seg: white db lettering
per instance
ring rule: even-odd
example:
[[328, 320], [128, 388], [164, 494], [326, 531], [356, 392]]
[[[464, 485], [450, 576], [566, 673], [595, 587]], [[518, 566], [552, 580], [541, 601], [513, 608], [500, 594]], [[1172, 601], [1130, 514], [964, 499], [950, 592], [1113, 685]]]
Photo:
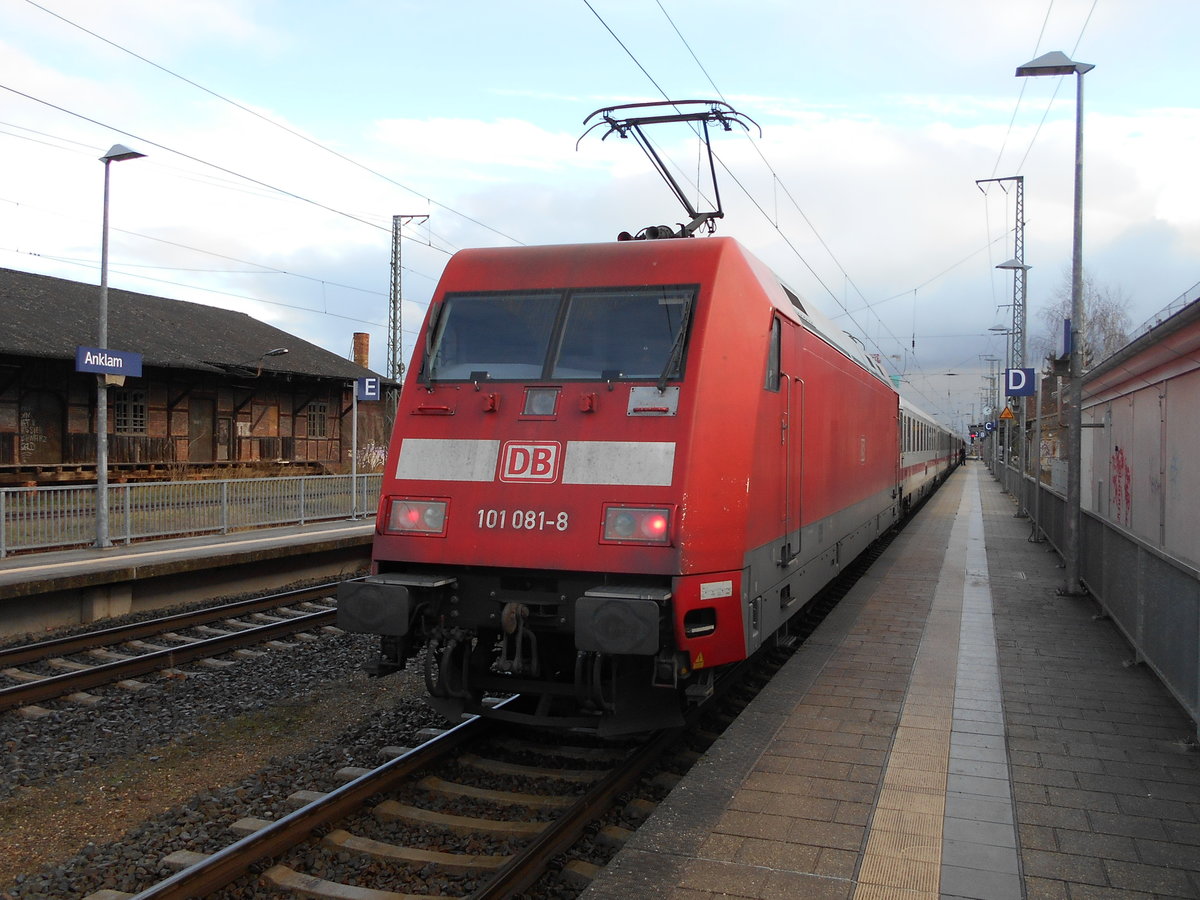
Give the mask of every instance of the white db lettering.
[[560, 445], [556, 443], [523, 444], [510, 442], [505, 445], [502, 459], [500, 481], [554, 482], [558, 475], [558, 463], [560, 456]]

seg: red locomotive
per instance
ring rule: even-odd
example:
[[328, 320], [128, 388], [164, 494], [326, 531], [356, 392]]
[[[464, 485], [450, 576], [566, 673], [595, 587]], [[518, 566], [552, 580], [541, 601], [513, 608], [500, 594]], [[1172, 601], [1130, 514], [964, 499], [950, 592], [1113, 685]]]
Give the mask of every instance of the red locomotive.
[[534, 701], [524, 712], [501, 715], [620, 734], [677, 720], [683, 703], [706, 696], [718, 668], [744, 658], [782, 629], [833, 576], [889, 527], [958, 460], [958, 439], [905, 405], [873, 357], [793, 293], [732, 238], [707, 238], [461, 251], [451, 259], [433, 297], [404, 389], [386, 467], [373, 550], [373, 575], [344, 584], [339, 594], [339, 625], [383, 638], [375, 672], [391, 672], [422, 653], [431, 702], [447, 715], [482, 711], [485, 693], [518, 692]]

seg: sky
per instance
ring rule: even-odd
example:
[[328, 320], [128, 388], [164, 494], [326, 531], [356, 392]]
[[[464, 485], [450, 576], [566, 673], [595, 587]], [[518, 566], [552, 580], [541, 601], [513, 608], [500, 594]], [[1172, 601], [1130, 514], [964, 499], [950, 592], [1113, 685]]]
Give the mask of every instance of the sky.
[[[1195, 52], [1200, 6], [1195, 0], [540, 0], [170, 0], [0, 0], [0, 266], [98, 284], [104, 153], [118, 142], [147, 155], [111, 165], [109, 285], [242, 311], [346, 357], [356, 331], [371, 335], [371, 367], [386, 374], [394, 216], [405, 216], [400, 245], [404, 362], [443, 267], [453, 252], [467, 247], [611, 241], [620, 232], [687, 218], [634, 142], [585, 132], [584, 118], [601, 107], [667, 99], [721, 99], [761, 127], [713, 134], [723, 212], [716, 234], [735, 237], [771, 266], [783, 281], [876, 353], [915, 403], [958, 428], [981, 419], [989, 356], [1007, 360], [1006, 338], [988, 329], [1012, 327], [1013, 275], [994, 267], [1015, 255], [1015, 178], [1023, 177], [1029, 345], [1042, 329], [1041, 312], [1063, 295], [1070, 273], [1076, 77], [1016, 78], [1015, 67], [1051, 50], [1096, 67], [1084, 77], [1084, 269], [1097, 285], [1124, 298], [1134, 329], [1185, 293], [1200, 294], [1200, 63]], [[695, 135], [675, 124], [649, 134], [699, 207], [711, 203]]]

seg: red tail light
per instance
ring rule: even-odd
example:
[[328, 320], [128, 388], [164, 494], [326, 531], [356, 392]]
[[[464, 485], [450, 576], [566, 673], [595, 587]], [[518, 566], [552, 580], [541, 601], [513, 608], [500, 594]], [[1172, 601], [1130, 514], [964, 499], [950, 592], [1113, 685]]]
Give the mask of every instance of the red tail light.
[[602, 542], [625, 543], [629, 542], [647, 544], [670, 545], [671, 508], [614, 506], [605, 507]]
[[653, 513], [642, 520], [641, 526], [643, 535], [648, 539], [655, 540], [661, 540], [666, 538], [668, 520], [667, 516], [663, 514]]
[[391, 497], [388, 501], [385, 531], [389, 533], [401, 533], [431, 535], [445, 535], [448, 503], [442, 500]]

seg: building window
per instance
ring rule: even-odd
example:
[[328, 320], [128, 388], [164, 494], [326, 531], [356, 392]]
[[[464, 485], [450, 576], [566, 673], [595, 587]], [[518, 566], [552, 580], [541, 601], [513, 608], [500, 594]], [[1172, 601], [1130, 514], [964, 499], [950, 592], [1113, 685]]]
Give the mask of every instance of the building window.
[[116, 434], [145, 434], [147, 430], [147, 412], [146, 391], [134, 389], [119, 389], [114, 392], [114, 430]]
[[328, 422], [327, 403], [323, 401], [313, 401], [307, 405], [307, 437], [322, 438], [328, 437]]

